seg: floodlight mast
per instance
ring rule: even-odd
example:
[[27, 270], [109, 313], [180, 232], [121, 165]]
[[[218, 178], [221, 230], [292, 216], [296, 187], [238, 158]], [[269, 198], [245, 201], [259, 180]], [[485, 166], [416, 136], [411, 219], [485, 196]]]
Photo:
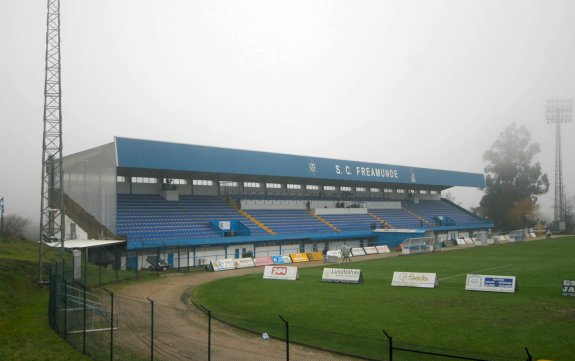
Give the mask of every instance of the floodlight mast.
[[554, 220], [560, 228], [565, 219], [566, 211], [566, 201], [563, 184], [562, 169], [561, 135], [561, 123], [570, 123], [572, 116], [572, 99], [555, 99], [553, 100], [548, 100], [546, 107], [546, 120], [548, 124], [555, 124], [556, 130], [555, 164], [555, 184], [554, 207]]
[[47, 0], [47, 21], [45, 67], [44, 110], [43, 120], [44, 126], [43, 141], [41, 201], [39, 252], [39, 270], [38, 281], [42, 283], [46, 282], [43, 265], [43, 261], [46, 242], [60, 241], [62, 257], [64, 256], [65, 219], [63, 185], [62, 150], [62, 135], [61, 86], [60, 75], [61, 71], [60, 58], [60, 0]]

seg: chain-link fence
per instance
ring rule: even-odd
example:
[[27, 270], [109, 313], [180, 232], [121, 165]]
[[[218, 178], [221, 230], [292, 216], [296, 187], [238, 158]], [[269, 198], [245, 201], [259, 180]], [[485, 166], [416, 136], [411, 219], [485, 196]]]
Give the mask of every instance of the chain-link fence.
[[[524, 355], [506, 356], [422, 347], [396, 340], [383, 331], [350, 329], [328, 329], [320, 325], [316, 328], [293, 324], [281, 316], [259, 323], [258, 329], [244, 330], [240, 326], [255, 323], [244, 315], [218, 315], [199, 305], [154, 300], [153, 296], [138, 298], [117, 295], [105, 288], [95, 286], [132, 277], [141, 277], [154, 272], [138, 270], [124, 270], [120, 268], [87, 263], [79, 276], [68, 261], [53, 266], [50, 279], [50, 292], [49, 317], [52, 328], [72, 346], [95, 360], [196, 360], [200, 361], [223, 360], [295, 360], [299, 361], [332, 360], [436, 361], [450, 359], [502, 361], [532, 360], [527, 351]], [[342, 345], [340, 350], [321, 350], [321, 344]], [[190, 271], [203, 271], [203, 268], [190, 267]]]

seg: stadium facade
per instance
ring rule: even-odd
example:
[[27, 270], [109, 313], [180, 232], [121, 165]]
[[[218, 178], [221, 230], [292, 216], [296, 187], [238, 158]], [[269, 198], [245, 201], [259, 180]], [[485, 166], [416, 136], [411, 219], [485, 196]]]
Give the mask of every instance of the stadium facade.
[[486, 185], [483, 174], [354, 161], [192, 145], [116, 137], [113, 142], [65, 157], [63, 162], [67, 221], [66, 229], [68, 239], [121, 238], [131, 256], [121, 261], [129, 267], [146, 267], [146, 254], [158, 254], [158, 249], [162, 249], [162, 256], [173, 268], [185, 264], [197, 265], [221, 258], [239, 258], [247, 254], [255, 256], [317, 251], [324, 248], [337, 249], [344, 244], [354, 247], [377, 245], [395, 246], [407, 238], [429, 236], [444, 240], [471, 236], [477, 232], [489, 230], [493, 224], [442, 198], [441, 192], [454, 186], [482, 188]]

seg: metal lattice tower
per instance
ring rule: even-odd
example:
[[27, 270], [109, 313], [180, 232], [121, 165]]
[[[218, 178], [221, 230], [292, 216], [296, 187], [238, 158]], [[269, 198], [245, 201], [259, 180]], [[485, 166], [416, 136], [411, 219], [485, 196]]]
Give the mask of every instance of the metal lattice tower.
[[63, 256], [65, 229], [65, 219], [63, 191], [62, 144], [62, 130], [61, 123], [62, 119], [61, 102], [61, 84], [60, 77], [61, 73], [60, 54], [60, 0], [48, 0], [46, 41], [45, 68], [44, 110], [43, 123], [44, 121], [43, 143], [41, 202], [39, 258], [39, 282], [45, 282], [43, 263], [43, 258], [45, 251], [45, 242], [60, 241]]
[[563, 184], [562, 169], [561, 135], [561, 124], [571, 122], [572, 112], [572, 99], [556, 99], [554, 100], [548, 100], [546, 107], [546, 120], [548, 124], [555, 124], [556, 130], [555, 166], [555, 186], [554, 209], [554, 221], [558, 223], [565, 221], [566, 209], [566, 201]]

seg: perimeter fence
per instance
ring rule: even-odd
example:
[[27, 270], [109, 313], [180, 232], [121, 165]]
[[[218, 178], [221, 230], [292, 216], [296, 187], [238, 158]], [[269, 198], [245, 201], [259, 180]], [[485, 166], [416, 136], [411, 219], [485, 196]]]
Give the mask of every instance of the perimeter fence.
[[[53, 267], [50, 278], [49, 320], [52, 328], [74, 348], [95, 360], [155, 360], [184, 361], [238, 360], [243, 361], [294, 360], [299, 361], [342, 360], [421, 361], [435, 361], [452, 359], [486, 361], [519, 361], [532, 360], [528, 352], [517, 355], [498, 355], [432, 348], [409, 344], [393, 338], [384, 331], [348, 328], [331, 330], [324, 327], [312, 328], [291, 323], [281, 316], [262, 322], [254, 329], [254, 320], [248, 316], [231, 314], [215, 314], [202, 306], [189, 303], [157, 301], [150, 297], [135, 298], [117, 295], [103, 287], [86, 273], [84, 278], [76, 279], [64, 276], [74, 274], [62, 264]], [[322, 350], [318, 345], [329, 344], [343, 346], [338, 350]], [[83, 280], [92, 280], [94, 286], [89, 288]], [[249, 323], [251, 331], [246, 330]]]

